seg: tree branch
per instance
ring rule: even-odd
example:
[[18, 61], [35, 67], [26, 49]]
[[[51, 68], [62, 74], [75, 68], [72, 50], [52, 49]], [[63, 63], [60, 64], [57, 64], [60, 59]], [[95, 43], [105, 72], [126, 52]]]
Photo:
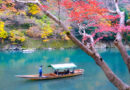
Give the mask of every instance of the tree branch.
[[122, 31], [122, 27], [125, 26], [125, 16], [124, 12], [121, 12], [118, 5], [118, 0], [115, 0], [115, 4], [116, 10], [118, 15], [120, 15], [120, 24], [119, 22], [120, 28], [119, 26], [119, 31], [116, 36], [116, 38], [114, 42], [115, 45], [119, 50], [124, 61], [128, 68], [128, 69], [130, 73], [130, 56], [128, 55], [126, 50], [124, 46], [123, 47], [122, 38], [122, 33], [121, 35]]
[[15, 0], [15, 1], [23, 3], [38, 3], [40, 1], [36, 0]]
[[[99, 65], [104, 72], [107, 77], [111, 83], [113, 83], [117, 88], [121, 90], [125, 90], [130, 89], [130, 87], [126, 84], [121, 81], [111, 70], [107, 65], [102, 59], [99, 54], [91, 51], [87, 48], [84, 46], [86, 45], [84, 45], [74, 36], [69, 32], [66, 33], [69, 38], [77, 45], [86, 53], [92, 57], [95, 61], [97, 64], [98, 65]], [[65, 31], [69, 31], [68, 30], [63, 23], [59, 20], [53, 15], [49, 12], [42, 8], [41, 4], [39, 2], [38, 4], [41, 8], [44, 13], [58, 24], [60, 23], [60, 25]]]
[[117, 14], [117, 12], [109, 9], [108, 10], [110, 13]]
[[85, 39], [86, 41], [88, 37], [90, 40], [90, 42], [88, 42], [92, 45], [94, 45], [94, 37], [93, 39], [92, 35], [87, 34], [85, 30], [86, 29], [90, 26], [88, 25], [94, 24], [92, 23], [85, 25], [78, 24], [79, 30], [79, 34], [83, 36], [82, 43], [84, 43]]
[[[107, 65], [102, 59], [98, 53], [90, 51], [89, 49], [84, 46], [86, 45], [84, 45], [73, 35], [69, 32], [66, 33], [69, 38], [75, 43], [77, 44], [75, 45], [78, 45], [82, 50], [93, 58], [97, 64], [98, 65], [99, 65], [106, 75], [109, 80], [110, 81], [119, 89], [121, 90], [125, 90], [130, 89], [130, 87], [121, 81], [111, 70]], [[41, 6], [41, 10], [49, 17], [62, 27], [64, 31], [69, 31], [67, 28], [62, 22], [49, 12], [44, 9], [43, 8], [41, 4], [39, 2], [38, 4], [40, 8]]]
[[117, 47], [120, 52], [123, 59], [128, 68], [128, 69], [130, 73], [130, 57], [127, 52], [122, 42], [122, 36], [119, 32], [118, 34], [117, 32], [116, 39], [114, 42], [115, 46]]
[[[110, 9], [108, 3], [110, 2], [110, 0], [105, 0], [105, 3], [107, 8], [109, 12], [113, 14], [117, 14], [117, 12], [115, 11]], [[109, 1], [109, 2], [108, 2], [108, 1]]]

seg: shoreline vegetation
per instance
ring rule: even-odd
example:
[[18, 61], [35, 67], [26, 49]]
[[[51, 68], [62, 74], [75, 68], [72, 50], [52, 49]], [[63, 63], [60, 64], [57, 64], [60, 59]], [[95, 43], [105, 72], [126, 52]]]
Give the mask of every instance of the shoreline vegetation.
[[[62, 50], [65, 49], [69, 49], [78, 48], [78, 46], [77, 46], [70, 40], [64, 40], [58, 39], [54, 40], [50, 40], [47, 42], [42, 42], [42, 40], [34, 38], [29, 38], [29, 39], [24, 42], [25, 43], [19, 44], [12, 44], [8, 42], [4, 42], [3, 44], [0, 44], [0, 51], [6, 51], [4, 50], [9, 51], [14, 51], [29, 50], [49, 50], [58, 49]], [[111, 42], [108, 43], [104, 42], [98, 42], [97, 44], [96, 42], [95, 48], [98, 49], [103, 49], [112, 48], [116, 48], [114, 44]], [[124, 46], [127, 50], [128, 48], [129, 50], [130, 46], [129, 44], [125, 44]]]
[[50, 40], [47, 42], [42, 42], [42, 40], [41, 40], [30, 38], [30, 39], [21, 44], [11, 44], [7, 42], [6, 42], [2, 44], [0, 44], [0, 49], [1, 51], [8, 50], [15, 50], [13, 51], [17, 50], [15, 51], [21, 50], [34, 49], [34, 50], [47, 49], [64, 49], [73, 48], [77, 48], [77, 46], [70, 40]]
[[[51, 19], [40, 10], [39, 6], [35, 5], [37, 4], [32, 4], [22, 5], [23, 7], [20, 6], [20, 3], [14, 3], [14, 5], [12, 6], [7, 6], [5, 5], [11, 4], [7, 1], [9, 0], [5, 0], [3, 4], [6, 8], [7, 9], [2, 9], [0, 13], [0, 33], [1, 31], [0, 40], [0, 50], [18, 50], [37, 49], [63, 49], [74, 48], [78, 48], [68, 37], [66, 34], [66, 31], [62, 31], [62, 28], [56, 22]], [[104, 41], [100, 41], [96, 43], [95, 48], [115, 48], [115, 46], [113, 43], [113, 42], [115, 39], [114, 33], [111, 32], [107, 35], [110, 37], [104, 37], [102, 40]], [[73, 31], [71, 32], [80, 40], [82, 35], [79, 34], [79, 28], [75, 23], [71, 23], [67, 21], [69, 18], [63, 15], [63, 17], [61, 17], [61, 21], [62, 21], [67, 24], [66, 26], [69, 31]], [[129, 32], [125, 32], [123, 35], [125, 46], [126, 48], [130, 48], [130, 36]], [[129, 10], [126, 10], [125, 8], [126, 14], [126, 20], [129, 22], [126, 24], [130, 25], [129, 20], [130, 22], [130, 15]], [[103, 35], [103, 33], [97, 33], [95, 37], [95, 39], [96, 39]], [[95, 27], [90, 27], [91, 31], [95, 30]], [[91, 33], [89, 30], [85, 29], [89, 35]], [[86, 20], [82, 23], [87, 24]], [[124, 5], [127, 7], [129, 7], [129, 5]], [[66, 14], [63, 12], [61, 12], [61, 14]], [[28, 9], [28, 10], [25, 9], [29, 8]], [[112, 23], [113, 22], [109, 23], [112, 24]], [[108, 35], [111, 34], [111, 36]]]

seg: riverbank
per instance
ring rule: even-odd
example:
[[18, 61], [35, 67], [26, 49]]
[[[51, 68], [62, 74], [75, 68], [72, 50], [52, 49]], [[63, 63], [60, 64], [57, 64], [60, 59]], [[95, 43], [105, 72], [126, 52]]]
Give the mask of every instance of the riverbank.
[[[57, 40], [59, 39], [55, 40], [51, 40], [47, 42], [42, 42], [42, 41], [38, 39], [33, 39], [31, 38], [29, 39], [25, 42], [22, 44], [11, 44], [7, 42], [6, 42], [2, 44], [0, 44], [0, 50], [2, 51], [7, 50], [11, 51], [10, 50], [16, 51], [21, 50], [41, 50], [46, 49], [50, 50], [57, 49], [67, 49], [74, 48], [78, 48], [78, 46], [77, 46], [70, 40], [59, 40], [61, 39]], [[111, 42], [107, 43], [101, 42], [97, 42], [95, 46], [96, 49], [101, 49], [112, 48], [116, 48], [114, 44]], [[123, 46], [127, 49], [129, 49], [130, 47], [130, 45], [128, 44], [127, 44]]]
[[1, 51], [6, 50], [22, 50], [33, 49], [37, 50], [38, 49], [64, 49], [73, 48], [77, 48], [77, 46], [70, 40], [57, 40], [59, 39], [55, 40], [51, 40], [47, 42], [42, 42], [42, 40], [37, 39], [33, 39], [31, 38], [29, 39], [25, 42], [21, 44], [11, 44], [7, 42], [6, 42], [2, 44], [0, 44], [0, 50], [3, 50]]

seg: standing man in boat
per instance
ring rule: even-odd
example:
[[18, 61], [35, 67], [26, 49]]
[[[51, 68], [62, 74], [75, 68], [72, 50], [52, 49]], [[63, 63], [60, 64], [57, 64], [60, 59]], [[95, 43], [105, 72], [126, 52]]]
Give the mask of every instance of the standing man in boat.
[[42, 64], [39, 69], [39, 77], [42, 77]]

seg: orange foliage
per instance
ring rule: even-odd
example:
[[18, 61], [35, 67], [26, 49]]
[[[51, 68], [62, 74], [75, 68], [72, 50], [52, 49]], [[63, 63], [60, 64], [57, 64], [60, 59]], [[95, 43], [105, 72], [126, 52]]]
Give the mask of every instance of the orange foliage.
[[13, 0], [6, 0], [2, 1], [2, 2], [1, 6], [0, 11], [8, 10], [13, 12], [17, 12], [18, 11], [14, 8], [15, 4], [11, 1]]
[[27, 35], [31, 37], [40, 38], [41, 36], [41, 31], [38, 27], [34, 26], [32, 27], [31, 27], [26, 31]]

